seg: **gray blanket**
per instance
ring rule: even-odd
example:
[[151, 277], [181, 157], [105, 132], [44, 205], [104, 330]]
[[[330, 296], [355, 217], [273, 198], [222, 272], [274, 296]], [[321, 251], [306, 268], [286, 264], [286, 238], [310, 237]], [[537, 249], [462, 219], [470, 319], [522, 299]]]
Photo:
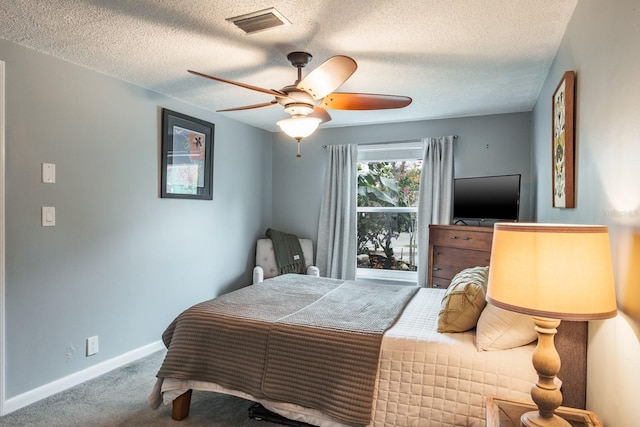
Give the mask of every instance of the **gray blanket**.
[[255, 397], [293, 403], [320, 410], [347, 424], [365, 425], [369, 422], [382, 335], [395, 321], [418, 288], [364, 284], [302, 275], [283, 275], [194, 306], [181, 314], [171, 323], [162, 337], [169, 351], [157, 376], [215, 382], [225, 387], [249, 393]]
[[266, 232], [266, 237], [272, 240], [273, 248], [279, 275], [293, 273], [306, 274], [306, 266], [303, 252], [298, 237], [293, 234], [286, 233], [269, 228]]

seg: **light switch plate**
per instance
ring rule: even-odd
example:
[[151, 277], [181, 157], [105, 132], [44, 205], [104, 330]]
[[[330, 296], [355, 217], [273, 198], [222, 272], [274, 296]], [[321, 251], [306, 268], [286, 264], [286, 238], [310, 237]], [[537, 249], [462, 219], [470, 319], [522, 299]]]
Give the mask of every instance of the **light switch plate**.
[[42, 226], [44, 227], [51, 226], [55, 226], [56, 222], [55, 215], [55, 207], [42, 207]]
[[42, 182], [45, 183], [55, 183], [56, 181], [56, 166], [55, 164], [47, 163], [42, 163]]

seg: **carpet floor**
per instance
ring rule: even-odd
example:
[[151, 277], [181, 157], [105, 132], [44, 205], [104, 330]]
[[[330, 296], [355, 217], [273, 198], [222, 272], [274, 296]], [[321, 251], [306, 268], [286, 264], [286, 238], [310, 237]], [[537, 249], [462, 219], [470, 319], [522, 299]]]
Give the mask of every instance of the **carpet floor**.
[[162, 406], [156, 411], [148, 406], [147, 399], [155, 383], [155, 376], [165, 356], [166, 351], [159, 351], [149, 356], [28, 406], [0, 418], [0, 427], [27, 426], [68, 427], [74, 426], [109, 427], [135, 427], [139, 426], [162, 427], [166, 426], [179, 427], [207, 426], [216, 427], [268, 427], [277, 425], [269, 422], [258, 421], [248, 418], [248, 408], [252, 402], [235, 397], [209, 392], [193, 392], [189, 417], [182, 421], [171, 420], [171, 406]]

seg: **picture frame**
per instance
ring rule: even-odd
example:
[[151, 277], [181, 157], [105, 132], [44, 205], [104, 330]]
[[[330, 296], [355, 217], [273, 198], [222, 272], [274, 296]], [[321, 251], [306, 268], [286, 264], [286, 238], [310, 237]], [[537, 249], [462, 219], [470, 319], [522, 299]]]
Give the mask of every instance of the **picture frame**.
[[162, 108], [161, 167], [161, 198], [173, 198], [207, 200], [213, 200], [213, 170], [214, 148], [214, 124], [203, 120], [188, 116], [178, 112]]
[[574, 168], [575, 162], [574, 156], [575, 142], [575, 88], [576, 80], [574, 71], [566, 71], [553, 94], [552, 101], [552, 193], [553, 208], [575, 208], [575, 172]]

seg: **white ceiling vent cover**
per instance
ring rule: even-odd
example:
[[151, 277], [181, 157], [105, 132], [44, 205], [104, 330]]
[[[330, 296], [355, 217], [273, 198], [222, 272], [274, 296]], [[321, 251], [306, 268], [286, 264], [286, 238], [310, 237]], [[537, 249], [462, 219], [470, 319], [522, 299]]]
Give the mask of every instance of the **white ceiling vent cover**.
[[291, 24], [283, 15], [274, 8], [271, 8], [231, 18], [227, 18], [226, 21], [231, 22], [245, 32], [245, 33], [250, 34], [270, 29], [278, 26]]

